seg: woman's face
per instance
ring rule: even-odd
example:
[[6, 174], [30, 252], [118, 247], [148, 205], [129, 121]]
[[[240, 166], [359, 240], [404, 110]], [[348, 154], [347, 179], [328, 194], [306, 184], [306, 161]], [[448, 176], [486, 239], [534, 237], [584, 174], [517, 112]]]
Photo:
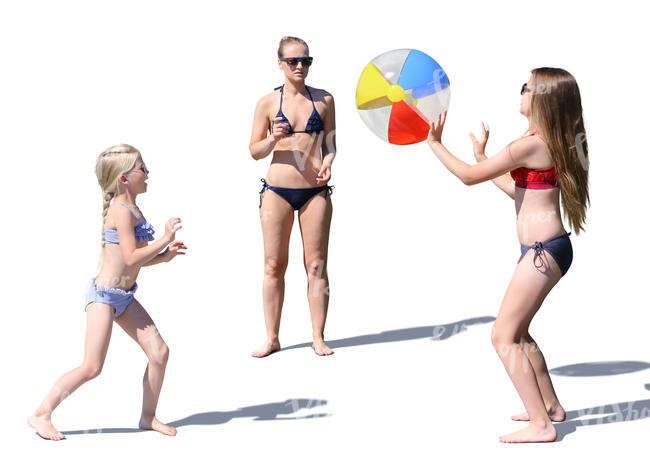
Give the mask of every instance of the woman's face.
[[[291, 65], [285, 61], [278, 60], [279, 67], [284, 73], [287, 79], [294, 82], [298, 82], [305, 79], [309, 70], [309, 66], [301, 62], [294, 65]], [[309, 49], [304, 45], [299, 43], [291, 42], [284, 45], [282, 49], [282, 54], [284, 58], [297, 57], [305, 57], [309, 56]]]
[[530, 104], [532, 91], [530, 90], [534, 89], [533, 79], [532, 74], [526, 84], [527, 87], [521, 96], [520, 109], [520, 113], [529, 119], [531, 114], [530, 108]]

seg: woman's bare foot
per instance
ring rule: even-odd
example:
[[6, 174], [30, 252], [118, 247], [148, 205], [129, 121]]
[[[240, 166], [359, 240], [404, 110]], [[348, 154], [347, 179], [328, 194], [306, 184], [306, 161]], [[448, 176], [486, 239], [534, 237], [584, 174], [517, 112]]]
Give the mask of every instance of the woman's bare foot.
[[333, 354], [333, 350], [330, 349], [325, 343], [323, 339], [315, 339], [312, 345], [312, 348], [317, 355], [321, 356], [325, 356]]
[[167, 435], [172, 436], [176, 436], [177, 432], [176, 428], [162, 423], [155, 417], [151, 418], [147, 418], [141, 417], [139, 424], [139, 428], [146, 430], [154, 430]]
[[557, 436], [557, 432], [553, 425], [549, 422], [548, 424], [537, 425], [531, 424], [521, 430], [499, 437], [499, 441], [506, 443], [540, 442], [552, 442], [556, 440]]
[[276, 340], [277, 341], [268, 341], [263, 344], [260, 348], [252, 353], [252, 356], [260, 358], [270, 355], [272, 353], [281, 349], [280, 343]]
[[38, 435], [45, 439], [57, 441], [60, 440], [65, 439], [65, 436], [56, 429], [51, 422], [50, 416], [46, 415], [36, 416], [38, 415], [33, 415], [28, 418], [28, 424], [36, 431]]
[[[551, 421], [556, 422], [563, 422], [566, 418], [566, 413], [561, 405], [557, 404], [557, 405], [553, 406], [549, 409], [547, 409], [548, 415]], [[524, 413], [516, 415], [511, 416], [511, 419], [517, 421], [529, 421], [529, 416], [525, 411]]]

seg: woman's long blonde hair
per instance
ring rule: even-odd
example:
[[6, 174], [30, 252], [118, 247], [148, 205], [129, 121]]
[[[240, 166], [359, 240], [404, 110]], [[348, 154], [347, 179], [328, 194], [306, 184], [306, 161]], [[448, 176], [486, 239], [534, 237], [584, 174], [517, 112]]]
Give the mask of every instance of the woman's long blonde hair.
[[95, 168], [97, 179], [102, 191], [103, 202], [102, 219], [102, 237], [101, 244], [102, 248], [98, 267], [101, 268], [105, 246], [104, 223], [107, 211], [111, 201], [119, 192], [119, 177], [132, 169], [141, 153], [134, 147], [127, 144], [118, 144], [107, 149], [101, 153], [97, 159]]
[[586, 210], [590, 202], [588, 187], [588, 170], [589, 164], [587, 140], [583, 120], [580, 92], [575, 78], [568, 72], [562, 69], [544, 67], [532, 69], [531, 102], [531, 125], [535, 127], [548, 147], [556, 169], [564, 214], [573, 230], [578, 234], [583, 230], [586, 219]]

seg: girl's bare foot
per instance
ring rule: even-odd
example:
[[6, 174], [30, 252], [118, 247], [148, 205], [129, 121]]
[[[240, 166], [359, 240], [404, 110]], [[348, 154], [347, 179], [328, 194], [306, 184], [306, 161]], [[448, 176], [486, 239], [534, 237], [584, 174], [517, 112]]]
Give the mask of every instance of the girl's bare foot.
[[260, 348], [252, 353], [252, 357], [257, 357], [259, 358], [267, 356], [276, 351], [280, 350], [281, 348], [279, 341], [268, 341], [263, 344]]
[[45, 439], [57, 441], [60, 440], [65, 439], [65, 436], [56, 429], [51, 422], [50, 416], [46, 415], [36, 416], [38, 415], [33, 415], [28, 418], [28, 424], [36, 431], [38, 435]]
[[[548, 415], [551, 421], [556, 422], [563, 422], [566, 418], [566, 413], [561, 405], [557, 404], [557, 405], [553, 406], [549, 409], [547, 409]], [[517, 421], [529, 421], [529, 416], [525, 411], [524, 413], [516, 415], [511, 416], [511, 419]]]
[[317, 355], [321, 356], [325, 356], [333, 354], [333, 350], [330, 349], [325, 343], [323, 339], [315, 339], [312, 345], [312, 348]]
[[506, 443], [540, 442], [551, 442], [555, 441], [557, 437], [557, 433], [553, 425], [549, 422], [548, 424], [537, 425], [531, 424], [521, 430], [499, 437], [499, 441]]
[[147, 418], [141, 417], [139, 424], [139, 428], [146, 430], [154, 430], [167, 435], [172, 436], [176, 436], [177, 432], [176, 428], [162, 423], [155, 417], [151, 418]]

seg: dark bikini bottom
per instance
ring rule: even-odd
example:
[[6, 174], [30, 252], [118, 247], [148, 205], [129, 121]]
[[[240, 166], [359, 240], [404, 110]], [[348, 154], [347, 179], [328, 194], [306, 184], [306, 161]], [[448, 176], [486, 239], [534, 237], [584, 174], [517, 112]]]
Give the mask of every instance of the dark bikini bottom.
[[259, 193], [260, 195], [260, 208], [262, 203], [262, 195], [265, 190], [269, 189], [280, 195], [284, 199], [292, 206], [294, 210], [298, 210], [312, 197], [321, 192], [325, 192], [324, 198], [332, 194], [333, 186], [326, 185], [312, 188], [286, 188], [271, 186], [267, 184], [264, 178], [262, 178], [263, 188]]
[[531, 249], [535, 250], [533, 261], [537, 268], [542, 267], [542, 263], [538, 266], [536, 262], [539, 257], [541, 261], [541, 255], [542, 251], [548, 252], [558, 265], [563, 276], [565, 275], [571, 265], [573, 257], [573, 250], [569, 236], [571, 232], [565, 234], [544, 242], [537, 241], [531, 246], [521, 245], [521, 258]]

